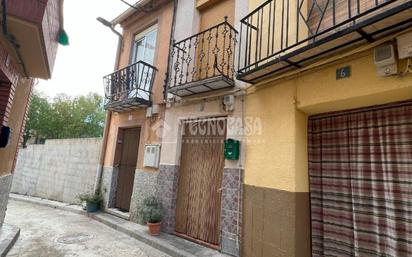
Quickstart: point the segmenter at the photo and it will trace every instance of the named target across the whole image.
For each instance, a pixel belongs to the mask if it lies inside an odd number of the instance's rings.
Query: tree
[[[51,115],[49,115],[51,112],[51,107],[47,98],[42,94],[38,92],[34,92],[32,96],[31,101],[30,107],[26,123],[24,135],[24,145],[30,137],[35,138],[35,143],[39,143],[42,138],[46,138],[53,133],[49,130],[52,128],[48,126],[51,120]]]
[[[81,96],[73,98],[67,95],[63,94],[58,95],[51,100],[46,96],[36,91],[33,95],[27,121],[24,138],[25,144],[30,137],[35,138],[35,143],[40,143],[47,139],[79,138],[92,137],[99,137],[103,135],[104,119],[103,98],[95,93],[90,93],[85,96]]]

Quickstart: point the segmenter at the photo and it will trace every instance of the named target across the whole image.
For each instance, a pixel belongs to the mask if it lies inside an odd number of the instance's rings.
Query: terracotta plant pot
[[[152,236],[156,236],[160,234],[161,228],[161,222],[153,223],[147,222],[148,228],[149,228],[149,232]]]

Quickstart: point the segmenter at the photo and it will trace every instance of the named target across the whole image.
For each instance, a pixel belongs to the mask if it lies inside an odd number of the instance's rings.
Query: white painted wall
[[[179,0],[177,9],[176,18],[175,31],[174,36],[174,40],[177,42],[187,38],[199,32],[200,17],[196,7],[196,1],[192,0]]]
[[[243,107],[242,96],[237,96],[236,99],[234,112],[227,112],[222,109],[222,96],[215,99],[204,100],[197,102],[191,102],[184,104],[173,104],[171,108],[167,108],[166,111],[164,123],[161,157],[160,163],[168,165],[180,165],[181,143],[181,130],[183,125],[182,121],[189,119],[197,119],[214,117],[227,116],[229,120],[242,121]],[[236,139],[242,142],[243,136],[243,129],[242,124],[236,123],[237,124],[232,123],[228,124],[226,137]],[[242,156],[239,161],[226,161],[225,166],[227,168],[242,168],[243,158]]]
[[[244,117],[244,104],[242,96],[236,95],[235,110],[233,113],[228,113],[222,110],[222,96],[218,97],[205,97],[205,99],[199,102],[190,102],[182,104],[173,103],[166,109],[162,141],[161,158],[160,163],[167,165],[179,165],[180,161],[181,145],[181,121],[186,119],[193,118],[224,116],[242,121]],[[192,0],[179,0],[177,9],[176,24],[174,38],[176,42],[189,37],[199,32],[200,18],[199,12],[196,7],[196,1]],[[227,134],[227,138],[233,138],[241,141],[241,155],[239,161],[225,161],[225,168],[242,168],[244,160],[244,150],[246,146],[243,141],[243,123],[239,126],[233,125],[228,127]],[[235,22],[234,27],[240,32],[240,19],[248,14],[248,0],[235,0]],[[235,88],[244,88],[247,84],[235,79]],[[239,51],[237,44],[236,48],[235,69],[237,69],[237,63]]]

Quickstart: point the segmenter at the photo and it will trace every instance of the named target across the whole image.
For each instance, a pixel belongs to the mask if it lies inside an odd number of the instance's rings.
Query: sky
[[[102,77],[112,72],[114,67],[117,44],[118,37],[108,28],[99,23],[96,18],[100,16],[110,21],[129,7],[119,0],[66,0],[64,3],[64,27],[69,36],[70,46],[59,46],[56,60],[51,80],[44,81],[40,79],[36,89],[51,97],[60,93],[64,93],[73,96],[85,95],[90,92],[95,92],[104,95]],[[137,1],[128,0],[131,3]]]

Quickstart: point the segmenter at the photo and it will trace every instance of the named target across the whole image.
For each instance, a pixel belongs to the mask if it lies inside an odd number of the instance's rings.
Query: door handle
[[[120,165],[121,164],[115,164],[114,167],[118,168]]]
[[[221,192],[223,189],[223,187],[222,187],[218,189],[217,192]]]

